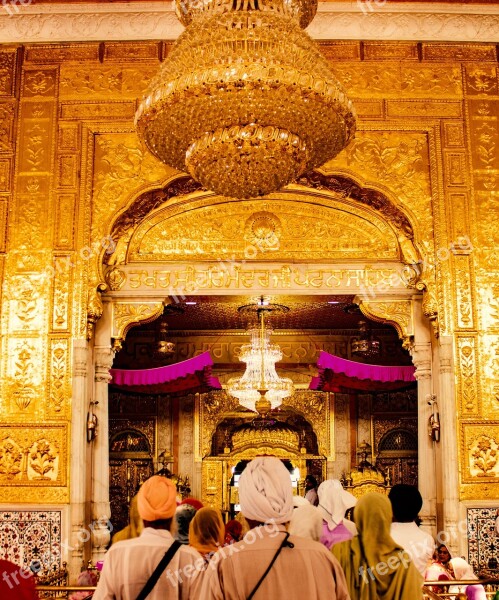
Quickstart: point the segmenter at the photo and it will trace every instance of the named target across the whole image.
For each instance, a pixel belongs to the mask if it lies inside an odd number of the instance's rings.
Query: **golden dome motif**
[[[259,448],[264,446],[271,447],[283,447],[294,452],[299,452],[299,434],[290,426],[285,423],[279,422],[256,426],[252,423],[248,423],[241,426],[232,434],[232,451],[238,451],[250,446]]]

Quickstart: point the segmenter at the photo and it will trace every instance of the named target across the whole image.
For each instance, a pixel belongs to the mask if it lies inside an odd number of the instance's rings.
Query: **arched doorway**
[[[289,298],[332,296],[348,297],[359,306],[363,314],[375,322],[394,326],[403,347],[410,350],[417,369],[419,406],[418,452],[426,473],[420,480],[426,523],[430,527],[434,526],[436,509],[433,469],[433,448],[426,431],[427,412],[423,407],[423,400],[433,389],[431,369],[431,338],[437,315],[431,310],[430,291],[421,278],[416,265],[418,258],[417,244],[408,216],[378,192],[368,193],[353,182],[340,177],[325,182],[320,175],[307,186],[291,186],[274,197],[249,202],[218,198],[209,193],[189,189],[189,180],[175,180],[180,196],[173,195],[171,186],[144,194],[116,219],[111,234],[117,237],[115,251],[107,256],[101,270],[105,291],[102,295],[104,319],[97,323],[96,346],[105,346],[112,340],[115,351],[121,348],[129,330],[137,324],[151,322],[161,314],[165,302],[183,302],[198,295],[215,300],[221,296],[237,298],[265,294]],[[189,440],[195,447],[193,454],[194,476],[204,490],[224,489],[227,475],[215,463],[203,472],[203,459],[211,455],[203,447],[202,411],[212,411],[210,424],[216,425],[215,409],[196,403],[196,419]],[[335,453],[329,449],[321,454],[326,458],[326,476],[335,475]],[[342,446],[341,436],[331,436],[336,445]],[[222,348],[215,351],[222,355],[226,351]],[[333,426],[343,435],[338,423]]]

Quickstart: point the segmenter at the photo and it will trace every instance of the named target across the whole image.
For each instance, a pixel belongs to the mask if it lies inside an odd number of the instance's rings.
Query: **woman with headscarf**
[[[351,600],[376,600],[380,598],[387,600],[415,600],[422,597],[422,585],[423,581],[421,576],[402,547],[396,544],[390,535],[392,512],[391,504],[387,497],[378,493],[369,493],[360,498],[354,510],[354,520],[359,534],[351,540],[337,544],[333,547],[332,552],[338,559],[344,571]]]
[[[143,522],[138,511],[138,493],[131,499],[130,507],[129,524],[112,536],[112,544],[116,543],[116,542],[134,538],[139,536],[143,529]]]
[[[332,479],[324,481],[319,487],[318,492],[319,503],[318,508],[322,516],[323,521],[322,532],[320,542],[330,550],[334,544],[351,539],[357,533],[354,523],[345,518],[346,511],[355,506],[357,499],[350,493],[343,489],[340,481]]]
[[[177,506],[174,517],[174,525],[173,534],[175,539],[182,544],[185,545],[189,544],[189,530],[190,524],[194,517],[197,511],[191,504],[187,504]]]
[[[242,537],[243,525],[238,521],[234,519],[225,524],[225,536],[224,545],[227,546],[239,541]]]
[[[210,507],[204,507],[197,511],[189,526],[189,544],[203,556],[207,563],[216,551],[224,545],[225,531],[223,520],[220,511]]]
[[[296,535],[302,537],[309,538],[315,541],[320,541],[322,530],[322,517],[317,507],[311,505],[307,501],[307,505],[298,506],[294,510],[288,528],[288,532],[292,535]]]
[[[478,578],[475,574],[470,564],[462,558],[457,557],[450,560],[449,564],[454,574],[455,580],[477,580]],[[483,585],[480,584],[476,585],[454,585],[449,587],[449,593],[465,593],[467,600],[486,600],[487,598]]]
[[[30,571],[19,566],[7,560],[0,560],[0,598],[3,600],[38,600],[39,596],[35,588],[36,583],[36,579]]]

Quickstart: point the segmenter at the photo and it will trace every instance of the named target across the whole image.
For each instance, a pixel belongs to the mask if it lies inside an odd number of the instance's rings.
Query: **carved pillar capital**
[[[432,363],[431,346],[428,342],[421,344],[414,344],[410,350],[413,361],[416,368],[415,376],[417,380],[428,379],[431,377],[431,361]]]
[[[440,342],[439,349],[439,367],[440,373],[453,373],[453,338],[450,336],[442,336],[439,341]]]
[[[87,377],[88,371],[88,348],[86,340],[75,340],[73,345],[74,359],[74,375],[77,377]]]
[[[109,372],[112,366],[114,358],[115,352],[110,348],[102,348],[96,349],[95,356],[95,381],[98,382],[109,383],[112,378]]]

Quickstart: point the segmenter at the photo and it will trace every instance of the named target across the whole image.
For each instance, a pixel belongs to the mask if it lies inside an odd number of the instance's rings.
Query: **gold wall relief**
[[[463,415],[470,416],[479,414],[479,400],[480,396],[478,378],[479,369],[477,364],[478,360],[477,355],[477,343],[476,336],[457,335],[457,361],[456,361],[458,381],[458,396],[460,400],[460,407]]]
[[[462,86],[461,71],[458,65],[451,66],[422,64],[415,65],[408,63],[387,61],[381,70],[377,64],[364,62],[355,64],[350,62],[332,64],[332,70],[344,86],[349,97],[364,99],[380,98],[385,99],[387,95],[387,90],[390,90],[389,98],[404,98],[408,99],[423,98],[453,99],[462,97]],[[369,57],[365,56],[366,48],[364,52],[364,61],[371,60],[378,60],[375,55],[387,52],[387,46],[370,44],[368,48]],[[397,45],[393,47],[395,52],[405,54],[405,58],[411,58],[415,47],[409,45],[403,46]],[[383,56],[385,60],[390,57]]]
[[[14,145],[13,135],[14,131],[15,106],[14,102],[0,102],[0,152],[12,152]]]
[[[408,348],[414,336],[414,320],[411,300],[375,301],[377,300],[370,301],[359,298],[359,306],[362,313],[371,319],[378,322],[386,322],[394,326],[405,348]]]
[[[432,240],[434,227],[432,207],[432,191],[430,183],[430,172],[434,170],[436,157],[430,155],[430,141],[427,133],[419,131],[423,127],[415,125],[416,131],[411,131],[408,125],[402,126],[397,131],[387,130],[386,126],[372,126],[373,130],[363,130],[361,124],[355,138],[345,150],[321,169],[326,173],[333,173],[338,169],[342,172],[353,173],[356,180],[375,182],[378,189],[389,190],[391,198],[396,198],[398,202],[397,206],[404,209],[404,214],[411,216],[411,225],[415,227],[414,236],[417,240]],[[424,129],[431,129],[428,124]]]
[[[122,341],[131,327],[140,324],[144,324],[152,321],[159,317],[163,311],[164,305],[162,302],[132,302],[124,303],[116,302],[112,304],[112,336],[114,339],[114,343],[113,347],[120,350]]]
[[[66,486],[67,470],[67,464],[64,449],[67,442],[67,433],[65,425],[53,425],[47,424],[43,427],[30,427],[10,424],[0,426],[0,485],[17,486]]]
[[[480,424],[476,422],[462,422],[463,448],[463,483],[476,483],[480,482],[496,483],[499,476],[499,422],[493,422],[486,424]]]
[[[70,402],[72,392],[70,384],[69,361],[69,338],[51,338],[49,345],[49,361],[50,369],[48,375],[48,381],[49,385],[48,394],[48,403],[46,409],[46,414],[48,418],[67,418],[66,411]]]
[[[225,472],[224,474],[225,461],[214,459],[204,459],[202,469],[202,487],[201,487],[203,503],[208,506],[219,508],[225,505],[225,496],[224,492],[226,487],[225,482]]]
[[[136,228],[129,245],[127,260],[135,262],[148,262],[177,260],[189,256],[196,260],[246,260],[341,259],[345,257],[386,260],[399,260],[398,242],[393,230],[380,219],[355,207],[343,205],[333,198],[298,198],[298,194],[288,194],[286,198],[272,199],[271,203],[259,200],[231,202],[221,198],[192,199],[188,211],[185,206],[161,208]]]
[[[474,313],[474,282],[472,274],[472,266],[471,257],[466,255],[456,255],[453,258],[455,271],[456,285],[455,295],[457,322],[457,327],[461,329],[473,329],[476,327]]]

